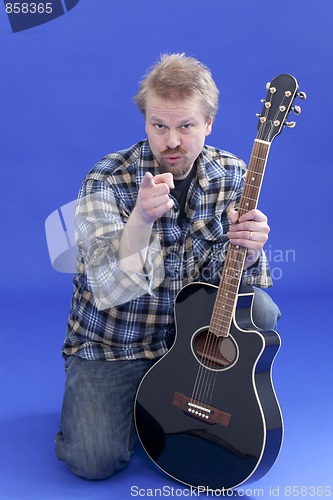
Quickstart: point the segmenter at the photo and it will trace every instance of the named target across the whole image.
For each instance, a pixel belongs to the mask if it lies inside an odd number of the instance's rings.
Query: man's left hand
[[[239,217],[238,212],[234,210],[228,211],[228,216],[231,223],[229,230],[227,234],[232,244],[242,246],[248,249],[247,258],[247,262],[251,265],[257,260],[264,245],[267,241],[270,228],[267,221],[267,217],[260,211],[258,209],[254,209]]]

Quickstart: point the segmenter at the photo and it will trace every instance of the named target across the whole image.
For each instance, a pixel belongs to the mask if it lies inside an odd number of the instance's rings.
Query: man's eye
[[[163,130],[164,129],[164,125],[157,123],[156,125],[155,123],[155,128],[157,128],[159,130]]]
[[[191,124],[185,124],[181,127],[185,130],[189,130],[192,126]]]

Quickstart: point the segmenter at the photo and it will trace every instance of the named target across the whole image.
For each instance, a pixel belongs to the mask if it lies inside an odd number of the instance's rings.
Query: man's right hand
[[[154,176],[148,171],[144,177],[140,185],[136,204],[126,224],[120,241],[119,254],[120,265],[123,270],[135,272],[143,272],[143,264],[146,259],[149,243],[154,222],[165,213],[172,208],[174,202],[169,196],[170,189],[174,188],[173,177],[171,173],[165,173]]]
[[[134,222],[139,225],[151,225],[160,217],[169,210],[171,209],[174,203],[172,199],[169,197],[170,189],[174,188],[173,175],[170,173],[165,173],[154,176],[149,172],[147,172],[144,177],[140,185],[136,205],[131,215],[132,223]]]

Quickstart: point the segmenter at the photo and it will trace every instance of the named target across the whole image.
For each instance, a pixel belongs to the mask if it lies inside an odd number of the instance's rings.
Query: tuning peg
[[[266,90],[269,90],[270,88],[271,82],[267,82],[266,85]]]
[[[296,126],[296,122],[294,121],[290,121],[292,122],[285,122],[285,126],[288,128],[294,128]]]
[[[306,100],[307,96],[305,92],[298,92],[297,95],[298,95],[300,99],[305,100]]]
[[[262,117],[260,113],[256,113],[256,115],[259,119],[260,117],[260,122],[263,123],[265,123],[267,119],[265,118],[267,117]]]
[[[296,105],[292,108],[292,110],[297,116],[301,114],[301,110],[302,111],[300,106]]]

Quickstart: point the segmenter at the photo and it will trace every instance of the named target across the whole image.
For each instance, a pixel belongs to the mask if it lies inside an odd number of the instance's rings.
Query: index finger
[[[153,180],[155,184],[159,184],[163,183],[167,184],[170,189],[172,189],[176,186],[174,186],[173,178],[173,174],[169,172],[164,172],[166,173],[159,174],[153,177]]]
[[[253,209],[245,213],[239,218],[239,222],[241,223],[242,222],[251,221],[262,222],[267,220],[267,218],[260,210],[256,209]]]
[[[154,185],[154,178],[151,172],[146,172],[141,182],[141,187],[146,188],[153,187]]]

